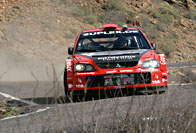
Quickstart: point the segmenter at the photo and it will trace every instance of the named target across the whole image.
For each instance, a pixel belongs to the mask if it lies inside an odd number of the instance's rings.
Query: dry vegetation
[[[76,35],[83,29],[99,27],[105,23],[115,23],[121,26],[125,24],[132,26],[136,26],[144,30],[151,42],[156,42],[158,46],[158,52],[166,54],[168,61],[175,62],[192,61],[196,61],[196,14],[195,1],[184,3],[179,0],[149,0],[145,1],[139,0],[98,0],[94,1],[88,0],[53,0],[49,1],[45,0],[2,0],[0,3],[0,48],[10,50],[14,53],[18,53],[29,61],[40,60],[46,60],[50,62],[64,62],[65,56],[67,56],[66,48],[74,43]],[[196,124],[195,99],[189,99],[191,102],[185,102],[182,100],[175,102],[179,100],[179,95],[184,95],[176,90],[178,95],[173,95],[174,91],[161,95],[150,96],[143,99],[133,96],[129,99],[128,104],[123,102],[120,104],[117,99],[112,104],[104,103],[104,105],[108,105],[110,115],[108,119],[104,115],[106,106],[102,106],[91,114],[97,118],[89,125],[79,125],[75,124],[77,127],[69,131],[82,132],[129,132],[133,133],[138,132],[196,132]],[[0,103],[0,118],[28,112],[24,108],[20,108],[11,106],[5,102]],[[179,73],[181,77],[181,82],[195,82],[195,69],[190,71],[186,69],[182,69]],[[53,89],[55,97],[56,95],[55,90],[59,89],[59,78],[53,70]],[[151,99],[147,104],[147,99]]]

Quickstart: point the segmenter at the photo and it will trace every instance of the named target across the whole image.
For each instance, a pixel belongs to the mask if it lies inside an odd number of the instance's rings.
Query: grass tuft
[[[196,20],[196,9],[192,9],[186,13],[185,16],[185,17],[189,19]]]
[[[123,0],[108,0],[103,4],[102,9],[103,9],[107,11],[115,10],[118,11],[123,10],[124,6],[124,5],[122,1]]]
[[[127,16],[124,16],[121,12],[115,11],[108,11],[110,12],[106,12],[102,14],[99,18],[99,21],[102,23],[114,23],[118,25],[119,26],[121,26],[125,24],[127,20],[126,17]]]

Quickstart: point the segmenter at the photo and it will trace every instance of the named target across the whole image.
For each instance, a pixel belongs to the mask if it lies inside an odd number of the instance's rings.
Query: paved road
[[[138,123],[144,120],[162,118],[160,119],[167,117],[167,122],[172,122],[172,118],[173,119],[177,117],[179,121],[183,124],[186,120],[181,121],[184,117],[179,116],[184,113],[182,110],[191,108],[187,105],[196,105],[196,85],[190,85],[188,86],[169,86],[169,91],[161,95],[138,96],[120,97],[116,98],[99,100],[80,103],[68,104],[57,104],[50,106],[50,108],[42,112],[21,117],[5,120],[0,120],[0,132],[49,132],[58,132],[66,130],[67,131],[74,132],[95,131],[99,132],[106,131],[112,127],[118,125],[122,126],[124,120],[133,122],[133,119],[136,119]],[[174,116],[175,114],[171,112],[166,112],[172,108],[177,108],[176,114],[180,114],[178,116]],[[174,129],[178,131],[182,129],[180,129]],[[195,106],[192,108],[195,109]],[[45,108],[44,106],[41,108]]]
[[[180,63],[167,63],[167,65],[169,69],[174,68],[179,68],[192,67],[196,67],[196,62],[182,62]]]

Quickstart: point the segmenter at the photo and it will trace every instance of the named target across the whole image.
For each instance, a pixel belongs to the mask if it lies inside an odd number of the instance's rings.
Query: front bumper
[[[98,90],[117,89],[127,89],[131,90],[134,88],[144,88],[149,87],[147,88],[158,87],[165,87],[167,86],[167,82],[168,76],[167,78],[167,73],[162,71],[159,68],[145,69],[138,68],[136,69],[129,70],[125,69],[119,69],[105,70],[97,72],[74,72],[72,78],[67,79],[68,86],[68,90],[71,91],[83,91]]]

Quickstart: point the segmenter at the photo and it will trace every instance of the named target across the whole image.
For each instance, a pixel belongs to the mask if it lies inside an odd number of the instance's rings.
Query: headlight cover
[[[159,64],[158,60],[154,59],[150,60],[148,60],[143,62],[141,68],[159,68]]]
[[[88,72],[95,71],[94,67],[92,65],[88,64],[75,64],[74,67],[74,71],[77,72]]]

